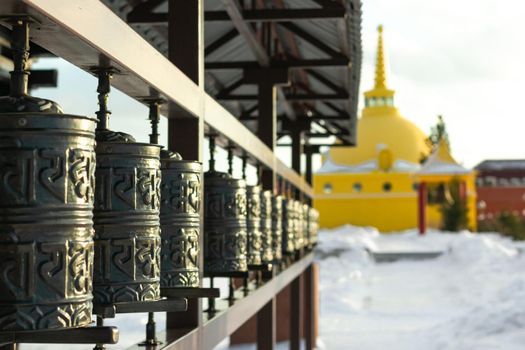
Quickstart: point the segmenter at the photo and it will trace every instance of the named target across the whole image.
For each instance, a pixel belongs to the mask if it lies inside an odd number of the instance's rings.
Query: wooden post
[[[466,203],[467,197],[467,188],[466,181],[460,181],[459,186],[459,197],[461,201],[465,201]]]
[[[243,79],[246,84],[256,84],[258,87],[258,117],[257,136],[273,151],[275,150],[277,137],[277,125],[276,102],[277,95],[276,86],[289,83],[289,73],[288,69],[276,68],[264,68],[260,69],[245,69],[243,73]],[[276,176],[274,172],[263,168],[261,175],[261,183],[264,190],[272,190],[275,194],[276,188]]]
[[[168,37],[169,44],[168,57],[178,68],[203,89],[204,68],[203,43],[203,5],[202,0],[169,0],[168,21]],[[184,159],[202,161],[203,157],[204,117],[204,107],[201,101],[201,113],[198,118],[186,115],[181,109],[170,104],[168,126],[168,148],[181,154]],[[188,299],[188,311],[181,313],[167,313],[167,329],[182,328],[196,328],[202,324],[202,304],[200,299]],[[203,248],[203,224],[201,219],[199,243]],[[203,268],[203,257],[201,247],[199,259],[199,267]],[[201,218],[203,217],[201,206]]]
[[[418,188],[418,226],[420,235],[424,235],[426,231],[426,208],[427,196],[426,183],[424,182],[420,182]]]
[[[276,131],[277,125],[276,106],[276,90],[273,84],[263,83],[259,84],[258,105],[259,106],[257,136],[272,150],[274,150],[276,145]],[[261,184],[264,189],[275,191],[276,181],[275,173],[271,170],[263,167],[261,174]]]
[[[304,327],[304,334],[305,340],[306,350],[311,350],[315,349],[316,345],[316,340],[315,317],[316,307],[314,297],[314,290],[316,286],[315,284],[313,268],[313,264],[312,263],[304,273],[305,280],[304,287],[305,296],[304,300],[305,304]]]
[[[292,145],[291,160],[292,165],[292,169],[296,171],[301,176],[301,155],[303,154],[302,135],[303,130],[297,126],[294,125],[291,132]]]
[[[257,316],[257,350],[271,350],[275,349],[276,343],[276,300],[274,296],[263,308],[258,311]]]
[[[303,276],[301,273],[291,284],[290,303],[290,350],[300,350],[301,338],[301,323],[303,320],[303,309],[304,305],[303,300],[303,292],[302,288]]]
[[[312,185],[313,181],[313,166],[312,161],[313,153],[309,150],[305,152],[306,161],[305,166],[305,180],[309,183],[307,184]]]

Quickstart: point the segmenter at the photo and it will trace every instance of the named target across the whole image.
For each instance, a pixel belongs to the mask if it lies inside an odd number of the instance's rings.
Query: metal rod
[[[10,73],[11,77],[10,84],[10,95],[13,97],[22,97],[27,95],[29,71],[27,69],[27,64],[29,57],[29,24],[27,20],[23,19],[17,19],[13,24],[11,47],[13,54],[13,59],[14,69]]]
[[[246,152],[243,152],[242,157],[242,179],[246,180],[246,172],[248,156],[247,156]]]
[[[229,278],[229,293],[228,298],[227,300],[232,303],[235,299],[234,292],[235,294],[234,282],[234,278]]]
[[[235,148],[232,144],[229,144],[227,148],[228,152],[228,157],[227,155],[228,161],[228,173],[231,175],[233,175],[233,152]]]
[[[208,299],[208,308],[207,312],[211,315],[213,315],[216,313],[215,302],[215,298],[211,297],[209,298]],[[212,277],[210,277],[210,288],[213,288],[214,286],[214,278]]]
[[[102,327],[104,324],[104,318],[100,316],[97,316],[96,319],[96,323],[97,327]],[[105,345],[101,343],[97,343],[93,349],[94,350],[104,350],[106,349]]]
[[[149,104],[149,118],[151,125],[150,143],[154,144],[158,144],[159,142],[159,131],[158,127],[160,119],[160,104],[162,104],[158,101],[151,101]]]
[[[107,102],[108,104],[108,97],[111,90],[111,86],[110,81],[112,77],[112,73],[110,69],[102,68],[96,71],[98,77],[98,84],[97,89],[99,105],[99,109],[96,113],[99,122],[97,126],[97,130],[108,130],[109,122],[109,117],[111,113],[108,109]]]
[[[243,292],[244,296],[247,296],[249,291],[249,282],[248,284],[249,280],[248,277],[244,277],[243,280]]]
[[[217,136],[209,134],[209,150],[210,154],[209,165],[209,171],[211,172],[215,171],[215,149],[216,151],[215,137]]]
[[[155,346],[161,344],[161,342],[157,340],[156,335],[156,323],[154,317],[154,313],[149,311],[148,316],[148,321],[146,325],[146,340],[142,345],[149,346],[147,345]]]

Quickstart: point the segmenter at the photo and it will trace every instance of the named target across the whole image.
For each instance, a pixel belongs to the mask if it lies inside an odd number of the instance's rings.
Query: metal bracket
[[[93,309],[93,313],[102,317],[103,318],[114,318],[116,314],[133,313],[162,312],[183,312],[187,310],[187,299],[183,298],[175,298],[171,299],[163,299],[156,301],[132,302],[128,302],[100,305],[102,304],[94,304]]]
[[[105,326],[101,327],[96,327],[74,328],[70,328],[54,330],[39,330],[17,331],[6,331],[0,332],[0,343],[30,343],[53,344],[116,344],[119,338],[119,333],[117,327],[109,327]]]

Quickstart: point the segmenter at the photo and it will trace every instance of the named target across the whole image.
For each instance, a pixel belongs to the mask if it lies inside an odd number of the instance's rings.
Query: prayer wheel
[[[283,255],[290,255],[294,254],[295,250],[296,225],[295,202],[293,199],[284,199],[282,206],[282,251]]]
[[[273,259],[274,259],[272,247],[272,239],[273,241],[272,232],[272,192],[268,190],[262,192],[260,197],[261,203],[261,215],[260,226],[262,246],[262,263],[272,263]]]
[[[92,217],[95,176],[95,119],[86,117],[62,114],[61,108],[52,101],[27,96],[28,72],[26,68],[29,47],[28,22],[16,20],[13,24],[12,43],[14,69],[11,73],[11,95],[0,98],[0,320],[0,331],[40,330],[87,326],[91,323],[92,311],[93,225]]]
[[[262,265],[262,236],[260,228],[261,224],[261,190],[259,186],[246,186],[247,196],[247,243],[247,261],[248,265]]]
[[[99,124],[96,131],[97,153],[94,220],[95,236],[94,291],[94,303],[106,304],[133,302],[154,301],[160,299],[160,185],[161,181],[160,162],[160,146],[147,143],[137,143],[131,135],[109,130],[108,125],[109,112],[106,105],[110,86],[111,71],[107,69],[99,69],[99,103],[100,109],[97,113]]]
[[[302,204],[302,219],[301,224],[302,222],[303,243],[303,247],[306,248],[310,248],[311,246],[310,242],[309,227],[309,209],[311,207],[307,204]]]
[[[199,242],[200,230],[199,225],[201,194],[201,180],[202,164],[196,161],[185,161],[179,154],[166,151],[161,151],[161,169],[162,173],[160,218],[161,228],[161,287],[199,287]]]
[[[293,203],[294,208],[293,212],[294,228],[294,247],[296,251],[301,250],[304,246],[304,232],[303,223],[304,217],[303,210],[303,206],[301,202],[297,200],[294,200]]]
[[[152,301],[160,299],[160,225],[159,221],[160,193],[160,146],[138,143],[129,135],[109,131],[97,133],[97,158],[94,220],[95,226],[95,252],[94,291],[95,303],[108,304],[123,302]]]
[[[309,227],[308,231],[309,235],[309,240],[310,244],[312,247],[316,245],[318,241],[319,219],[319,212],[315,209],[310,207],[309,210]]]
[[[282,259],[282,251],[283,223],[283,197],[279,195],[272,195],[272,211],[271,215],[272,219],[272,250],[273,260],[277,262]]]
[[[246,184],[244,180],[233,179],[229,174],[213,171],[205,172],[204,185],[204,268],[208,274],[223,274],[247,271],[247,223],[246,219],[247,207]]]

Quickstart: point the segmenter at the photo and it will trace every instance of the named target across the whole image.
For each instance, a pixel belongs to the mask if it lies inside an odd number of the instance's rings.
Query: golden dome
[[[418,164],[423,155],[428,155],[430,149],[425,141],[427,137],[420,129],[411,122],[402,117],[394,105],[394,90],[388,89],[386,82],[385,61],[383,43],[383,27],[379,26],[378,30],[379,34],[374,89],[365,92],[365,107],[362,112],[362,117],[358,120],[357,133],[357,147],[334,147],[329,150],[329,157],[334,163],[342,165],[355,165],[378,159],[379,152],[386,148],[392,153],[393,161],[402,160]]]
[[[423,155],[428,155],[429,149],[425,141],[426,135],[417,127],[413,123],[403,118],[395,109],[395,113],[391,113],[373,116],[364,116],[358,121],[357,134],[357,147],[332,147],[329,152],[331,160],[337,164],[346,165],[355,165],[368,161],[377,159],[383,145],[387,147],[392,153],[394,162],[397,160],[402,160],[414,163],[419,163]]]

